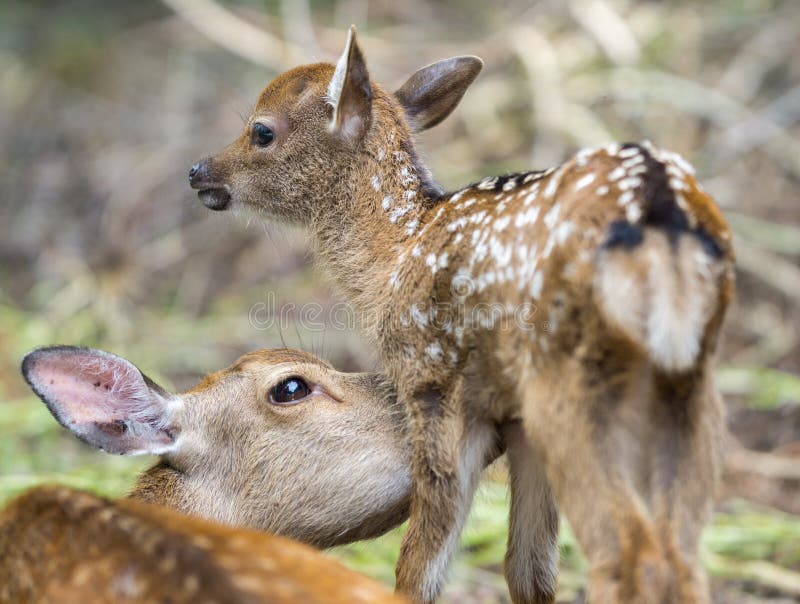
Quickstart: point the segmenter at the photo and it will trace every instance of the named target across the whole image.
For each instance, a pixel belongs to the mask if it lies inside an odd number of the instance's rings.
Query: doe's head
[[[240,136],[222,151],[193,165],[189,174],[190,183],[206,206],[214,210],[224,210],[235,204],[254,209],[271,217],[294,223],[307,223],[319,211],[320,205],[347,198],[352,174],[363,168],[376,155],[378,142],[392,131],[398,147],[411,148],[410,132],[424,130],[437,124],[450,114],[482,67],[482,60],[473,56],[459,56],[434,63],[417,71],[392,95],[370,80],[364,56],[358,44],[355,27],[350,27],[344,51],[336,65],[324,63],[301,66],[281,74],[264,89]]]
[[[379,535],[406,519],[410,487],[410,454],[405,435],[405,420],[390,387],[380,375],[341,373],[311,354],[294,350],[264,350],[244,355],[232,367],[209,375],[188,393],[172,394],[157,385],[130,362],[105,351],[66,346],[37,349],[26,356],[21,367],[26,380],[60,423],[90,445],[115,454],[157,454],[162,459],[142,475],[130,496],[210,519],[281,534],[323,547]]]

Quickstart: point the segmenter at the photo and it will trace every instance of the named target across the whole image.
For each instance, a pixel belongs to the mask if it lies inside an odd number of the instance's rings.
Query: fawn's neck
[[[359,315],[361,327],[374,338],[382,310],[381,299],[398,258],[408,241],[418,233],[427,211],[435,203],[441,192],[431,180],[428,169],[418,160],[405,124],[399,123],[394,127],[373,127],[367,138],[361,159],[344,184],[343,199],[330,206],[329,212],[319,216],[312,230],[317,255],[333,276]]]

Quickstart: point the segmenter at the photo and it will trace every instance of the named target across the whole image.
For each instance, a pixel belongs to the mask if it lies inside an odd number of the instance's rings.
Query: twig
[[[737,560],[706,552],[704,556],[704,563],[711,574],[717,577],[742,581],[751,581],[787,594],[800,595],[800,573],[789,570],[767,561],[755,560]]]
[[[629,26],[605,0],[577,0],[570,3],[570,11],[573,17],[597,42],[607,56],[615,63],[619,65],[631,65],[637,63],[640,57],[640,49],[637,41]]]
[[[737,267],[772,287],[792,300],[800,300],[800,268],[772,253],[753,246],[737,238],[735,242],[735,246],[737,257]]]
[[[287,66],[290,54],[286,44],[278,38],[238,17],[212,0],[162,0],[162,2],[209,39],[237,55],[278,72],[284,70]]]
[[[726,462],[726,470],[730,472],[753,474],[776,480],[800,480],[800,463],[798,459],[778,456],[773,454],[757,452],[739,446],[728,452]]]
[[[781,224],[734,212],[727,211],[726,218],[735,232],[748,241],[767,251],[782,254],[800,256],[800,226]]]

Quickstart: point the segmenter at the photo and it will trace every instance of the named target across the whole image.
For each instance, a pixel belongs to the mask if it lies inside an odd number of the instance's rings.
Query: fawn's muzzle
[[[219,182],[216,178],[210,165],[212,161],[208,158],[196,163],[190,168],[189,175],[189,183],[192,188],[198,190],[198,196],[205,206],[212,210],[219,211],[225,210],[230,203],[231,199],[229,188],[226,184]]]

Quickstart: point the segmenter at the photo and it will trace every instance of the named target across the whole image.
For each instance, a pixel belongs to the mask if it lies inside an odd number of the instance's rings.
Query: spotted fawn
[[[448,116],[483,66],[479,58],[462,55],[421,68],[393,93],[371,80],[353,27],[338,63],[305,65],[283,73],[264,89],[241,135],[225,149],[191,167],[190,182],[211,210],[247,209],[271,221],[302,225],[308,231],[316,256],[358,312],[364,331],[378,343],[386,370],[409,417],[413,478],[409,523],[397,567],[397,588],[418,601],[430,602],[439,594],[486,456],[499,429],[510,460],[511,514],[505,573],[514,602],[553,602],[556,588],[558,510],[566,514],[590,563],[588,598],[593,602],[707,602],[710,595],[697,552],[700,531],[709,518],[718,472],[722,408],[711,376],[716,341],[733,289],[732,237],[716,205],[698,184],[691,166],[676,154],[643,142],[582,150],[554,169],[491,177],[449,193],[436,185],[416,150],[413,134],[435,125]]]

